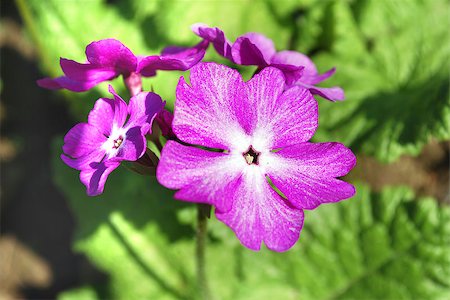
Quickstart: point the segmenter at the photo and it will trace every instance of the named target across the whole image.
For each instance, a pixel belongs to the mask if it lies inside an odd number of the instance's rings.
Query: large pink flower
[[[216,217],[229,226],[245,246],[258,251],[263,241],[271,250],[284,251],[292,247],[299,237],[304,218],[303,209],[313,209],[322,203],[339,201],[351,197],[355,193],[354,186],[335,178],[346,175],[353,167],[356,161],[352,152],[340,143],[308,143],[318,126],[318,110],[317,103],[309,91],[300,85],[285,90],[285,77],[278,68],[267,67],[249,81],[244,83],[237,70],[213,63],[201,63],[192,68],[190,77],[191,87],[181,78],[177,88],[177,97],[173,122],[173,131],[183,143],[204,147],[186,146],[174,141],[168,141],[162,152],[157,171],[157,177],[160,183],[169,188],[178,190],[174,198],[187,201],[205,203],[215,206]],[[274,189],[269,180],[285,195],[281,196]]]

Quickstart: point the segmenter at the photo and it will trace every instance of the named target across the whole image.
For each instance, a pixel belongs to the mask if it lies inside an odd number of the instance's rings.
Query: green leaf
[[[445,299],[450,292],[450,207],[439,207],[433,199],[415,199],[407,188],[387,188],[380,194],[371,193],[365,186],[357,186],[358,195],[353,199],[335,205],[323,206],[307,215],[305,228],[300,242],[299,253],[290,255],[299,255],[297,259],[302,268],[296,268],[293,274],[295,282],[304,283],[300,288],[300,292],[307,299]],[[430,251],[431,255],[422,249]]]
[[[254,252],[243,247],[229,228],[212,216],[208,223],[209,233],[206,270],[211,289],[216,299],[259,299],[268,297],[286,299],[443,299],[450,293],[450,207],[440,207],[433,199],[416,199],[407,188],[388,188],[380,194],[373,193],[365,186],[357,185],[357,195],[352,199],[335,204],[324,205],[313,211],[308,211],[300,239],[292,249],[284,253],[272,252],[264,248],[259,252]],[[195,275],[195,246],[194,235],[196,215],[196,205],[170,199],[174,193],[159,186],[155,180],[132,173],[122,168],[116,170],[109,176],[103,196],[90,198],[85,195],[85,188],[79,181],[77,172],[64,165],[58,158],[61,140],[55,140],[54,179],[68,200],[78,223],[73,248],[86,255],[93,264],[109,276],[105,288],[96,290],[99,299],[198,299]]]
[[[66,291],[63,292],[58,295],[58,300],[98,300],[97,294],[94,288],[89,286],[84,286],[86,287],[82,287]]]
[[[419,1],[364,0],[351,2],[346,1],[329,2],[327,9],[321,9],[318,18],[309,18],[319,24],[329,24],[325,31],[316,33],[316,44],[311,45],[309,49],[319,53],[315,58],[320,70],[324,71],[331,66],[336,66],[337,73],[325,86],[339,85],[346,90],[346,101],[335,104],[320,100],[320,125],[316,139],[321,140],[339,140],[358,152],[372,155],[383,161],[392,161],[404,154],[417,155],[425,144],[432,138],[440,140],[450,139],[450,107],[448,66],[450,54],[450,45],[448,37],[448,22],[449,16],[448,3],[444,1]],[[326,35],[327,44],[320,43]]]

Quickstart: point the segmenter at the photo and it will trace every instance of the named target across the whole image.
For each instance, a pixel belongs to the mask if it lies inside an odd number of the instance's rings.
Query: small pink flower
[[[259,33],[247,33],[237,38],[233,45],[227,40],[222,30],[216,27],[212,28],[204,24],[193,24],[192,30],[195,34],[212,43],[218,53],[235,63],[241,65],[255,65],[262,69],[269,66],[275,67],[281,70],[285,77],[287,86],[299,85],[308,89],[312,94],[316,94],[331,101],[344,100],[344,91],[339,87],[325,88],[314,86],[332,76],[335,72],[335,68],[333,68],[323,74],[319,74],[315,65],[306,55],[295,51],[283,51],[277,52],[272,40]]]
[[[80,123],[70,129],[64,138],[63,153],[60,158],[69,166],[80,171],[80,180],[86,186],[88,195],[94,196],[102,193],[108,176],[111,172],[119,166],[121,161],[137,161],[146,151],[146,140],[145,136],[151,129],[152,122],[157,113],[164,107],[164,103],[157,94],[149,92],[142,92],[132,97],[127,105],[123,99],[117,95],[110,85],[109,90],[114,99],[102,98],[97,100],[94,107],[89,114],[87,123]]]
[[[106,39],[90,43],[86,48],[87,63],[80,63],[64,58],[60,58],[60,64],[65,76],[58,77],[53,79],[49,78],[40,79],[37,82],[39,86],[50,89],[66,89],[77,92],[87,91],[98,84],[115,78],[122,74],[127,84],[130,82],[133,95],[141,91],[140,82],[140,76],[148,77],[155,76],[157,70],[179,70],[184,71],[189,69],[202,59],[208,46],[208,41],[202,41],[192,48],[176,47],[169,47],[163,50],[162,55],[156,55],[143,57],[134,55],[132,51],[116,39]]]

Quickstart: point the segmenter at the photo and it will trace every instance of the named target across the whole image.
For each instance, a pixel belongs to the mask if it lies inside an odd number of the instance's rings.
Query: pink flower
[[[312,94],[316,94],[324,98],[332,101],[341,100],[345,98],[343,90],[339,87],[325,88],[314,86],[332,76],[335,72],[335,68],[333,68],[323,74],[319,74],[315,65],[306,55],[295,51],[283,51],[277,52],[272,40],[259,33],[247,33],[237,38],[233,45],[227,40],[222,30],[216,27],[212,28],[204,24],[194,24],[192,30],[199,36],[212,43],[218,53],[235,63],[241,65],[255,65],[262,69],[269,66],[275,67],[281,70],[284,74],[287,86],[299,85],[308,89]]]
[[[259,250],[262,242],[274,251],[284,251],[292,247],[299,237],[304,217],[303,209],[312,209],[323,203],[336,202],[353,196],[355,190],[353,186],[336,178],[346,175],[356,163],[356,158],[350,150],[340,143],[309,143],[318,125],[318,106],[312,95],[302,85],[286,89],[283,73],[277,68],[267,67],[249,81],[244,83],[237,70],[213,63],[201,63],[192,68],[190,77],[191,87],[181,77],[177,89],[177,97],[172,125],[174,133],[184,144],[169,140],[163,149],[157,171],[157,178],[162,185],[177,190],[175,198],[186,201],[212,204],[217,218],[233,230],[243,245],[254,250]],[[268,179],[285,195],[278,194]],[[185,144],[196,145],[202,148]]]
[[[131,98],[128,106],[115,92],[110,85],[109,90],[114,99],[102,98],[97,100],[94,107],[89,114],[87,123],[79,123],[69,130],[64,139],[63,153],[60,158],[69,166],[80,171],[80,180],[86,186],[88,195],[93,196],[103,193],[105,183],[109,174],[120,165],[120,161],[135,161],[145,154],[146,146],[146,140],[145,136],[151,129],[152,122],[157,113],[165,106],[158,94],[147,92],[142,92]]]
[[[37,82],[39,86],[50,89],[66,89],[77,92],[87,91],[98,84],[105,81],[111,80],[122,74],[128,87],[130,85],[134,95],[141,91],[140,80],[140,76],[148,77],[155,76],[157,70],[179,70],[184,71],[189,69],[202,59],[208,46],[208,42],[203,41],[191,48],[175,47],[169,47],[163,50],[162,55],[156,55],[143,57],[134,55],[131,50],[116,39],[106,39],[90,43],[86,48],[87,63],[79,63],[69,59],[61,58],[60,64],[65,76],[58,77],[53,79],[49,78],[40,79]]]

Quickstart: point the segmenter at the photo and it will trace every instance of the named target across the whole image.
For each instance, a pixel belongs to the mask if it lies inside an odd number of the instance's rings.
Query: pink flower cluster
[[[340,87],[325,88],[314,86],[332,75],[335,69],[320,75],[314,64],[306,55],[293,51],[276,52],[273,42],[265,36],[255,33],[243,34],[232,45],[220,29],[196,23],[192,30],[203,40],[191,48],[167,47],[161,55],[136,56],[118,40],[108,39],[92,43],[86,47],[87,64],[61,58],[61,67],[65,75],[54,79],[46,78],[37,82],[40,86],[52,89],[63,88],[78,92],[87,90],[102,82],[122,75],[131,95],[128,105],[110,86],[111,98],[98,99],[88,117],[87,123],[77,124],[65,135],[62,158],[67,165],[80,171],[80,180],[86,186],[88,195],[102,194],[108,175],[124,161],[139,161],[147,152],[147,141],[155,118],[167,141],[162,150],[156,173],[158,181],[165,187],[176,190],[174,197],[179,200],[214,205],[216,217],[231,228],[244,246],[258,251],[263,243],[273,251],[285,251],[293,246],[298,239],[303,225],[305,209],[313,209],[323,203],[335,202],[352,197],[356,191],[352,185],[339,179],[355,167],[356,159],[353,153],[342,144],[333,142],[317,143],[310,142],[318,126],[318,106],[313,93],[332,101],[345,99]],[[190,70],[190,84],[181,76],[176,91],[176,101],[173,115],[164,109],[164,102],[156,93],[142,91],[141,76],[155,76],[157,70]],[[258,66],[257,73],[245,83],[237,70],[212,62],[201,62],[211,42],[218,53],[236,64]]]

